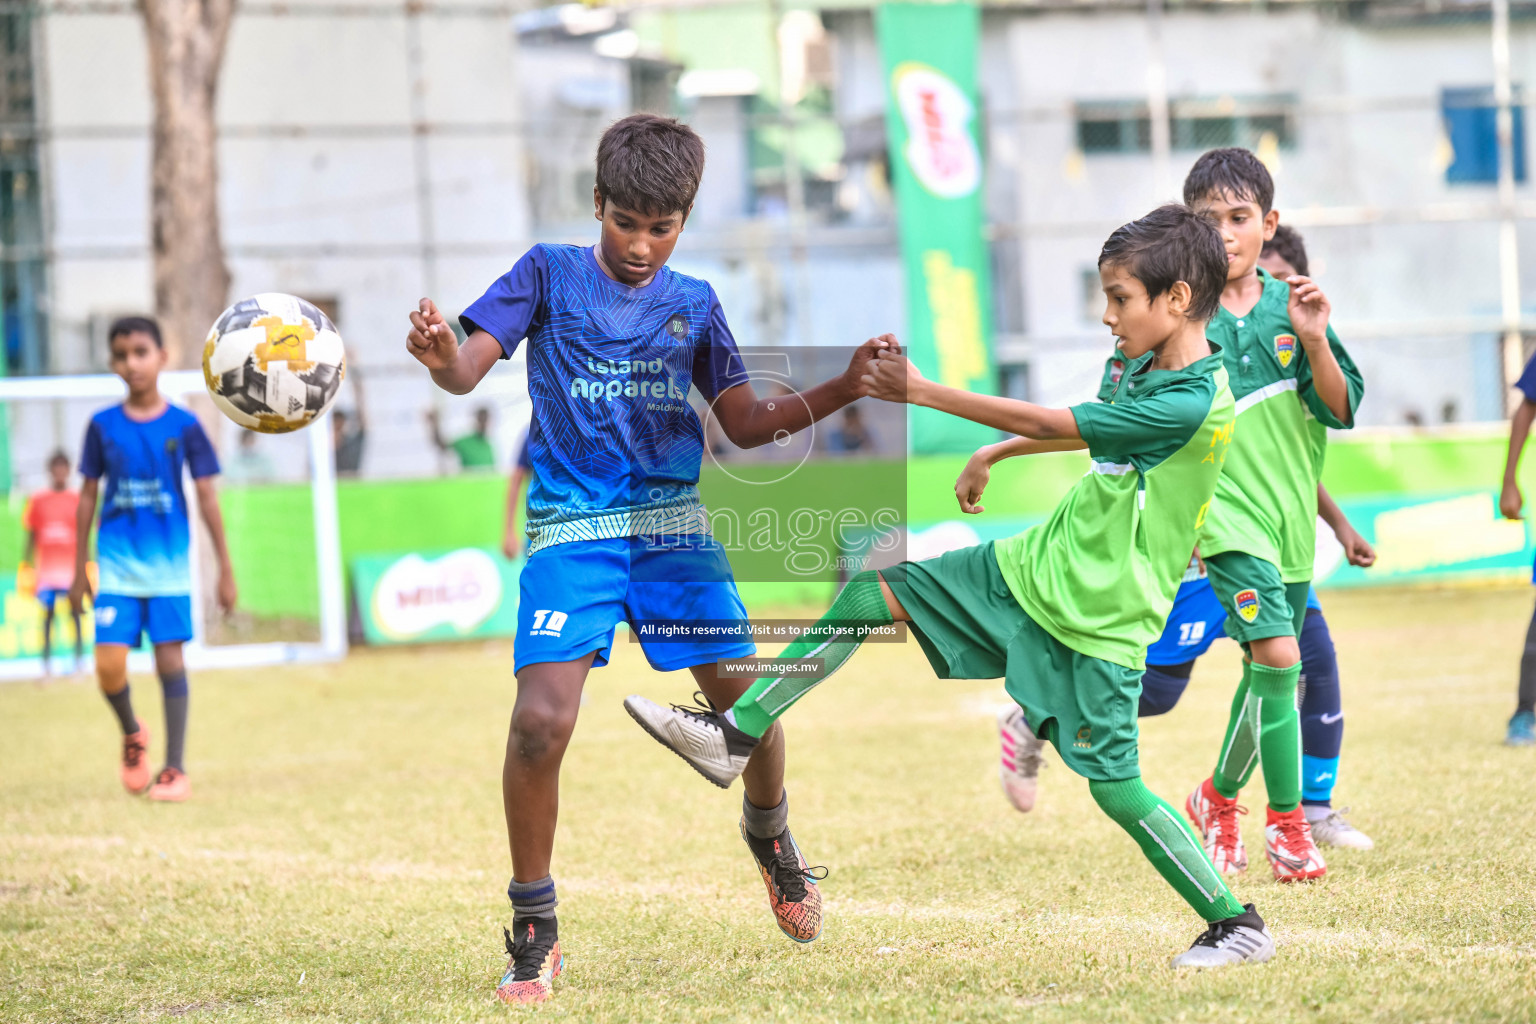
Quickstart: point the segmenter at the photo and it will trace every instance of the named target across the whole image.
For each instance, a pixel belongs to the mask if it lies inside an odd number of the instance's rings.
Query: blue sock
[[[1336,655],[1326,621],[1319,610],[1308,609],[1300,637],[1303,670],[1300,708],[1303,754],[1302,765],[1302,803],[1329,807],[1337,776],[1344,726]]]
[[[1331,797],[1337,778],[1339,758],[1321,758],[1304,754],[1302,760],[1302,803],[1312,805],[1331,806]]]

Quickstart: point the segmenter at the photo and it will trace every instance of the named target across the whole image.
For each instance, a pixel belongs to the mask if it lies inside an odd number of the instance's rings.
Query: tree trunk
[[[156,309],[172,367],[190,367],[200,363],[203,338],[227,303],[230,276],[223,252],[218,206],[217,139],[215,109],[219,73],[236,0],[139,0],[147,37],[154,112],[151,209]]]

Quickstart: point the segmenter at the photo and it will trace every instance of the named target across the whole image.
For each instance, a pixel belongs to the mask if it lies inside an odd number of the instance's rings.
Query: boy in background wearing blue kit
[[[189,515],[181,478],[185,466],[194,478],[200,513],[212,539],[219,567],[217,602],[226,613],[236,605],[236,590],[214,483],[220,467],[208,437],[192,413],[167,401],[158,391],[158,376],[167,361],[158,326],[151,318],[129,317],[115,321],[109,332],[112,370],[129,386],[126,400],[94,414],[87,429],[79,467],[83,479],[78,508],[75,572],[70,591],[71,606],[79,608],[91,588],[86,573],[89,534],[100,496],[101,518],[97,538],[99,589],[94,602],[96,666],[100,688],[118,719],[124,737],[120,778],[130,793],[146,793],[153,800],[179,802],[191,796],[183,759],[189,693],[181,645],[192,637]],[[128,650],[138,647],[146,633],[153,647],[164,700],[167,761],[152,783],[146,759],[149,733],[132,708],[127,672]]]

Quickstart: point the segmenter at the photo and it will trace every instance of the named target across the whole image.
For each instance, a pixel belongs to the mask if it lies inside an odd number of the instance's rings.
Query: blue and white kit
[[[198,479],[219,473],[219,464],[212,445],[192,412],[170,403],[154,420],[139,422],[129,417],[121,405],[95,413],[88,426],[78,471],[85,478],[102,480],[97,545],[99,584],[95,605],[95,643],[137,646],[146,632],[152,644],[191,639],[190,522],[182,480],[184,466]]]
[[[723,552],[709,537],[708,519],[696,489],[705,442],[702,424],[687,399],[692,386],[708,401],[748,378],[717,297],[708,283],[663,267],[646,287],[631,288],[605,275],[590,247],[538,244],[459,317],[466,332],[484,330],[496,339],[508,359],[523,339],[528,339],[528,381],[533,413],[527,444],[532,473],[528,497],[528,558],[522,572],[515,670],[539,662],[570,661],[597,650],[596,665],[605,664],[618,621],[745,622],[745,613]],[[648,659],[658,668],[678,668],[755,653],[755,646],[738,631],[722,639],[658,639],[638,631]]]

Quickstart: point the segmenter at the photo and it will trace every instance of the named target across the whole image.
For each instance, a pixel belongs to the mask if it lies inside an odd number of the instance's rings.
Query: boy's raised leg
[[[513,873],[507,892],[515,913],[513,927],[507,935],[508,967],[497,989],[498,999],[514,1003],[543,1002],[552,994],[552,982],[563,966],[555,910],[558,900],[550,869],[558,808],[558,788],[561,763],[576,723],[582,689],[596,651],[574,661],[534,663],[517,672],[518,691],[510,723],[503,772],[503,801]]]
[[[874,627],[909,620],[906,612],[879,573],[867,570],[856,575],[839,593],[828,612],[803,637],[788,645],[778,657],[784,659],[820,658],[825,664],[817,676],[777,675],[758,678],[726,713],[697,712],[677,707],[665,708],[639,695],[625,699],[625,709],[645,730],[721,788],[726,788],[742,773],[759,741],[790,706],[842,666],[864,640],[857,627]]]
[[[129,793],[139,794],[145,792],[152,782],[147,760],[148,731],[137,718],[132,708],[127,671],[128,647],[122,644],[105,643],[96,645],[96,662],[99,687],[116,716],[124,737],[120,770],[120,780]]]

